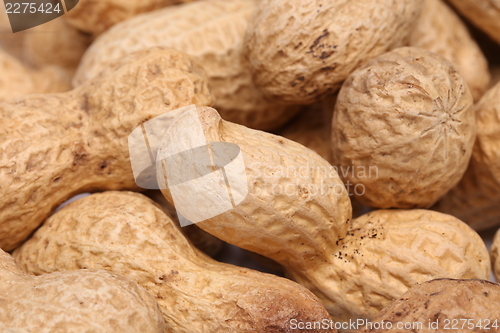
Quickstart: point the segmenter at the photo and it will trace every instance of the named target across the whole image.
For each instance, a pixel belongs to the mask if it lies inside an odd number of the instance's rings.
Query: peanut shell
[[[490,77],[487,61],[479,46],[471,36],[466,26],[461,20],[458,15],[441,0],[425,0],[423,9],[419,19],[411,35],[409,45],[413,47],[418,47],[441,55],[455,65],[469,87],[473,96],[475,101],[478,101],[488,88]]]
[[[147,12],[159,9],[163,7],[177,4],[190,2],[195,0],[143,0],[139,1],[129,0],[79,0],[78,5],[64,16],[68,23],[83,32],[97,36],[114,25],[120,22],[131,18],[136,15]]]
[[[493,86],[475,106],[477,122],[477,136],[471,160],[466,173],[458,185],[449,192],[433,209],[456,216],[476,230],[483,230],[500,225],[500,170],[500,82]]]
[[[495,41],[500,44],[500,2],[497,0],[448,0],[461,14],[473,23],[473,24],[486,33]]]
[[[0,203],[0,248],[10,251],[19,245],[62,203],[77,193],[110,189],[138,189],[133,176],[128,149],[128,137],[135,128],[148,120],[171,110],[191,104],[210,105],[212,100],[204,73],[188,56],[177,51],[155,48],[125,57],[108,68],[108,72],[67,93],[28,96],[9,102],[0,103],[0,116],[2,120],[2,130],[0,134],[0,192],[2,199]]]
[[[346,183],[359,187],[357,197],[364,205],[380,208],[429,208],[459,182],[465,171],[471,155],[476,133],[475,117],[472,96],[466,84],[453,65],[437,54],[416,48],[406,47],[391,51],[372,60],[351,74],[344,84],[339,94],[333,119],[332,138],[334,164],[341,170],[340,175]]]
[[[498,316],[498,305],[500,301],[500,285],[484,280],[476,280],[437,279],[419,285],[412,288],[399,299],[383,310],[373,321],[373,327],[378,323],[386,322],[385,329],[365,329],[363,333],[389,332],[442,333],[453,331],[462,332],[487,332],[496,333],[500,332]],[[398,329],[397,323],[409,325],[407,329]],[[393,323],[392,328],[388,330],[387,323]]]
[[[166,333],[163,316],[155,299],[142,288],[130,281],[118,275],[103,271],[92,271],[84,270],[76,272],[62,272],[36,277],[25,274],[10,255],[0,250],[0,331],[8,333],[26,332],[49,333],[57,332],[78,333],[103,332],[112,333],[133,333],[137,332],[152,333]]]
[[[127,54],[155,46],[169,47],[188,54],[200,63],[207,72],[210,88],[215,98],[215,106],[224,119],[251,127],[266,130],[279,128],[295,115],[300,110],[295,106],[286,106],[267,99],[263,95],[254,85],[248,63],[243,52],[243,40],[248,20],[258,1],[254,0],[207,0],[179,6],[173,6],[135,17],[114,27],[100,37],[89,49],[83,58],[73,81],[75,87],[94,77],[108,66]]]
[[[329,94],[336,92],[348,75],[363,63],[393,48],[405,45],[422,7],[423,1],[417,0],[358,0],[354,1],[340,0],[297,0],[293,1],[283,0],[262,0],[250,20],[245,39],[245,52],[250,62],[256,85],[270,98],[289,103],[310,104]]]
[[[15,252],[15,256],[25,270],[31,273],[44,274],[56,271],[75,270],[84,268],[105,269],[125,276],[147,289],[157,300],[163,311],[168,332],[176,333],[207,332],[229,332],[249,333],[290,332],[290,320],[309,321],[320,321],[330,317],[317,298],[309,291],[296,283],[276,276],[217,262],[196,249],[183,235],[176,224],[156,205],[148,198],[140,194],[129,192],[106,192],[89,196],[69,204],[48,219],[32,238]],[[332,332],[329,330],[304,330],[304,332]]]
[[[371,212],[353,220],[346,237],[340,241],[341,246],[331,257],[329,265],[325,265],[316,272],[311,272],[309,282],[296,280],[313,290],[320,290],[322,295],[317,293],[334,320],[339,321],[347,321],[351,319],[372,319],[384,308],[397,299],[413,286],[419,283],[439,278],[474,279],[489,279],[490,261],[488,252],[480,236],[464,223],[452,216],[431,211],[418,210],[380,210]]]

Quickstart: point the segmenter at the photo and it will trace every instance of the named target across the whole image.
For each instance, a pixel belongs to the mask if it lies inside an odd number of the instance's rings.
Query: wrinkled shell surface
[[[493,272],[497,281],[500,281],[500,231],[497,231],[496,235],[495,236],[491,250],[491,260],[492,264]]]
[[[39,277],[29,276],[23,273],[10,255],[0,250],[0,331],[8,333],[13,332],[26,332],[49,333],[57,332],[78,333],[104,332],[111,333],[164,333],[165,325],[162,314],[155,300],[142,288],[120,276],[102,271],[84,271],[56,273]]]
[[[310,286],[311,290],[320,290],[324,296],[318,294],[334,320],[343,321],[361,318],[372,319],[385,307],[398,298],[414,285],[438,278],[481,279],[488,279],[490,271],[489,254],[480,236],[464,223],[454,217],[427,210],[380,210],[371,212],[353,220],[346,237],[340,242],[341,246],[333,255],[329,265],[325,265],[315,272],[309,273],[315,277],[316,286]]]
[[[423,1],[417,0],[358,0],[354,1],[344,0],[262,0],[250,20],[245,39],[245,53],[250,61],[256,84],[268,97],[290,103],[311,104],[325,95],[335,92],[350,73],[363,63],[395,47],[403,46],[418,17]]]
[[[472,97],[467,86],[455,68],[441,56],[421,49],[408,47],[394,50],[372,60],[349,76],[339,94],[333,119],[332,140],[334,161],[346,183],[361,186],[365,193],[357,198],[366,205],[381,208],[402,208],[429,207],[455,186],[464,174],[471,155],[476,133],[475,119]]]
[[[145,121],[164,113],[190,104],[211,105],[211,97],[203,71],[186,55],[173,50],[151,49],[125,58],[114,64],[115,69],[67,93],[29,96],[9,102],[0,103],[0,116],[3,121],[0,136],[0,246],[5,250],[11,250],[17,246],[50,215],[57,206],[77,193],[110,189],[136,189],[129,158],[127,139],[132,130]]]
[[[281,264],[287,269],[292,269],[303,274],[315,269],[338,248],[338,240],[346,234],[351,215],[351,204],[346,190],[334,168],[325,160],[311,150],[297,143],[275,135],[251,129],[222,120],[215,109],[200,106],[197,110],[207,142],[225,142],[238,144],[244,160],[248,193],[245,199],[232,209],[213,218],[197,223],[200,228],[229,243],[270,258]],[[177,143],[182,151],[192,132],[191,128],[180,126],[175,122],[167,132],[164,140]],[[159,182],[165,197],[172,203],[170,193],[166,186],[166,180],[160,177]],[[158,175],[164,175],[160,168]],[[192,202],[194,206],[203,203]]]
[[[207,0],[185,5],[171,7],[135,17],[118,25],[100,37],[89,49],[82,61],[74,79],[74,84],[78,85],[95,76],[110,64],[127,54],[154,46],[165,46],[187,53],[199,62],[207,72],[210,88],[215,98],[215,106],[224,119],[251,127],[268,130],[279,128],[298,112],[298,108],[294,106],[285,106],[266,99],[253,83],[248,62],[243,55],[243,40],[248,20],[256,5],[257,0]]]
[[[410,37],[410,46],[422,48],[426,50],[440,54],[456,66],[462,76],[470,89],[475,101],[478,101],[487,89],[490,81],[490,75],[487,60],[476,42],[471,36],[466,26],[454,11],[450,8],[441,0],[425,0],[423,9],[419,19]]]
[[[19,60],[0,49],[0,101],[3,101],[20,97],[30,94],[63,92],[71,89],[70,78],[67,74],[57,67],[47,67],[37,70],[32,69],[26,66]]]
[[[500,43],[500,4],[499,0],[448,0],[459,12],[473,23],[479,28],[485,32],[494,40]]]
[[[331,129],[333,112],[337,98],[334,94],[323,101],[306,107],[301,113],[282,129],[277,133],[286,138],[301,144],[308,148],[313,150],[330,163],[333,164],[333,160],[330,140],[331,136]],[[364,207],[354,196],[350,195],[353,210],[352,213],[353,218],[363,215]]]
[[[494,226],[500,225],[500,108],[500,82],[488,91],[476,106],[477,130],[477,136],[471,160],[467,171],[459,184],[448,193],[433,209],[456,216],[477,230],[484,230]]]
[[[100,34],[117,23],[129,19],[138,14],[155,10],[167,6],[194,1],[195,0],[143,0],[139,1],[133,0],[79,0],[79,4],[65,15],[65,19],[73,26],[79,30],[96,36]]]
[[[405,333],[410,331],[417,333],[446,333],[451,331],[462,332],[484,332],[499,333],[499,329],[493,326],[498,317],[498,305],[500,301],[500,285],[484,280],[467,280],[437,279],[414,287],[396,301],[382,311],[373,321],[381,323],[382,321],[394,323],[394,329],[367,329],[362,333],[390,332]],[[422,323],[420,329],[414,326],[413,330],[402,330],[396,328],[398,322],[403,323]],[[438,327],[429,328],[429,323],[437,323]],[[485,329],[487,321],[489,318],[489,326]],[[474,324],[474,328],[469,327],[470,322]],[[459,322],[455,326],[453,319]],[[465,323],[466,318],[472,320]]]
[[[157,300],[163,311],[168,331],[173,333],[212,332],[253,332],[291,332],[289,323],[292,318],[301,321],[319,321],[330,317],[316,297],[305,288],[289,280],[243,268],[217,262],[195,249],[169,217],[148,198],[140,194],[129,192],[106,192],[101,194],[95,194],[72,203],[56,213],[35,233],[34,237],[14,252],[19,263],[29,272],[37,274],[85,268],[104,269],[123,275],[147,289]],[[303,332],[318,332],[316,329]]]

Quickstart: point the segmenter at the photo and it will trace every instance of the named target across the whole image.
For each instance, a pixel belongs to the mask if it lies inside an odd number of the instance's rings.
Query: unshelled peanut
[[[262,0],[250,19],[245,40],[245,52],[250,62],[256,85],[270,98],[289,103],[310,104],[339,89],[341,84],[351,72],[367,61],[391,49],[405,45],[420,13],[423,1],[417,0],[293,0]]]
[[[0,135],[0,192],[2,199],[0,206],[0,247],[7,251],[13,249],[28,237],[50,214],[57,206],[77,193],[110,189],[137,189],[130,164],[127,139],[132,130],[146,121],[170,110],[191,104],[210,105],[212,101],[204,72],[186,55],[176,51],[155,48],[125,57],[108,68],[108,72],[67,93],[29,96],[9,102],[0,103],[0,113],[3,129]]]
[[[135,17],[112,28],[95,41],[84,56],[73,81],[74,85],[78,85],[94,77],[110,64],[129,53],[155,46],[169,47],[188,54],[198,61],[207,72],[210,88],[215,98],[215,106],[224,119],[250,127],[266,130],[277,129],[293,117],[299,111],[298,107],[282,105],[271,99],[266,99],[254,85],[248,61],[243,50],[243,40],[249,17],[256,6],[258,0],[206,0],[178,6],[174,6]]]
[[[287,279],[217,262],[199,251],[184,237],[176,224],[156,205],[148,198],[140,194],[128,192],[104,192],[81,199],[66,206],[48,219],[29,241],[15,251],[15,256],[25,270],[31,273],[42,274],[59,271],[87,268],[108,270],[125,276],[147,289],[157,300],[163,311],[168,332],[176,333],[209,332],[229,332],[249,333],[290,332],[290,321],[294,319],[300,321],[320,321],[330,317],[317,298],[305,288]],[[330,330],[304,330],[301,332],[333,332]]]
[[[338,97],[333,119],[332,138],[334,165],[343,171],[339,173],[347,185],[358,187],[357,197],[364,205],[380,208],[427,208],[435,203],[460,181],[467,167],[472,151],[476,134],[476,125],[472,96],[466,84],[453,65],[440,55],[417,48],[405,47],[391,51],[373,59],[350,75],[343,85]]]
[[[471,161],[465,174],[457,186],[452,189],[433,209],[456,216],[477,230],[483,230],[500,225],[500,180],[500,129],[500,82],[489,90],[475,106],[475,112],[477,120],[477,135]]]
[[[338,190],[339,178],[333,167],[310,150],[300,145],[280,137],[223,121],[214,109],[201,107],[196,110],[207,141],[238,144],[244,160],[248,193],[245,199],[228,211],[197,223],[199,227],[227,242],[270,258],[281,264],[291,276],[318,296],[337,322],[357,318],[370,318],[414,284],[436,278],[487,278],[490,270],[489,255],[481,238],[468,226],[452,216],[424,210],[392,211],[375,211],[350,222],[350,202],[343,184]],[[172,193],[167,185],[174,182],[164,171],[169,160],[165,156],[171,147],[175,151],[185,151],[190,148],[191,129],[181,117],[188,117],[187,110],[168,129],[158,156],[158,177],[162,191],[169,201],[173,202]],[[207,204],[192,197],[190,205],[195,208]],[[210,188],[211,182],[197,184],[201,188]],[[177,204],[177,210],[184,208]]]
[[[488,67],[488,62],[477,43],[470,34],[467,28],[458,15],[441,0],[424,0],[424,6],[419,19],[414,29],[411,34],[409,46],[418,47],[441,55],[455,65],[469,87],[473,96],[477,102],[487,89],[491,78]]]
[[[142,288],[130,281],[118,275],[103,271],[93,271],[83,270],[75,272],[67,272],[55,273],[38,277],[25,274],[10,255],[0,249],[0,331],[8,333],[27,332],[48,333],[61,332],[82,333],[95,332],[118,333],[165,333],[165,324],[161,311],[155,299]]]

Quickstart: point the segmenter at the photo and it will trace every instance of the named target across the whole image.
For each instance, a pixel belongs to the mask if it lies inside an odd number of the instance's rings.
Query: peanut
[[[448,0],[458,11],[480,29],[486,33],[494,40],[498,43],[500,43],[500,5],[498,0]]]
[[[130,164],[127,139],[133,129],[149,119],[173,109],[192,104],[211,105],[211,98],[203,72],[187,55],[171,50],[164,50],[155,48],[131,55],[109,67],[101,76],[67,93],[28,96],[17,100],[0,104],[3,130],[0,135],[0,191],[2,198],[0,205],[0,247],[6,250],[12,250],[28,237],[50,214],[60,204],[75,194],[95,190],[118,189],[137,189]]]
[[[138,14],[155,10],[167,6],[193,1],[195,0],[144,0],[140,1],[122,0],[79,0],[78,5],[66,14],[65,18],[69,24],[73,26],[79,30],[92,35],[97,36],[114,25],[122,21],[129,19]]]
[[[428,208],[437,201],[459,182],[467,167],[475,140],[476,130],[472,96],[466,84],[453,65],[437,54],[416,48],[406,47],[391,51],[372,60],[351,74],[344,84],[339,94],[333,119],[332,138],[334,164],[342,170],[340,174],[346,183],[362,187],[364,194],[355,196],[365,205],[380,208]]]
[[[471,36],[467,28],[455,12],[450,8],[441,0],[425,0],[423,9],[420,17],[411,35],[409,46],[421,48],[441,55],[455,65],[469,87],[473,96],[475,101],[478,101],[488,88],[490,77],[487,60],[476,42]]]
[[[74,85],[79,85],[98,74],[111,63],[132,52],[155,46],[169,47],[187,53],[200,63],[207,72],[210,88],[215,98],[215,106],[225,119],[251,127],[268,130],[279,128],[296,114],[299,109],[295,106],[286,106],[265,98],[253,83],[249,65],[243,54],[243,40],[248,20],[258,1],[254,0],[207,0],[179,6],[174,6],[139,16],[117,25],[112,29],[101,36],[89,49],[83,58],[74,79]]]
[[[141,332],[148,333],[165,333],[165,323],[161,312],[155,300],[142,288],[120,276],[103,271],[84,271],[55,273],[38,277],[26,275],[10,255],[0,250],[0,331],[5,332],[29,332],[46,333],[59,332],[86,333],[90,332],[129,333]]]
[[[484,280],[470,280],[438,279],[418,285],[412,288],[399,299],[383,310],[372,322],[372,327],[385,327],[367,329],[362,332],[380,333],[409,331],[417,333],[444,333],[454,330],[461,332],[500,332],[498,328],[498,304],[500,300],[500,285]],[[405,329],[398,328],[396,323],[407,325]],[[393,323],[389,329],[387,323]],[[382,326],[382,321],[387,324]]]
[[[422,7],[423,1],[419,0],[358,0],[354,1],[340,0],[331,1],[315,0],[290,1],[286,0],[262,0],[250,20],[245,39],[245,52],[250,62],[256,85],[270,98],[289,103],[310,104],[329,94],[336,92],[348,75],[363,63],[393,48],[405,45]]]
[[[458,217],[476,230],[483,230],[500,225],[500,208],[498,204],[500,197],[500,133],[498,129],[500,124],[500,82],[493,86],[476,105],[475,110],[477,121],[477,136],[471,160],[466,173],[458,185],[449,192],[433,209]]]
[[[336,321],[372,317],[386,305],[401,295],[414,284],[441,277],[464,278],[487,278],[490,270],[489,255],[480,237],[468,226],[454,217],[431,211],[420,210],[398,211],[376,211],[363,216],[350,223],[350,204],[345,188],[338,192],[334,190],[339,182],[337,174],[329,164],[307,148],[277,136],[253,130],[221,120],[218,114],[212,108],[198,108],[196,111],[208,142],[237,143],[244,158],[248,193],[243,201],[226,212],[197,223],[200,228],[229,243],[265,256],[281,264],[291,276],[318,296]],[[167,185],[173,180],[165,173],[168,151],[187,151],[192,127],[186,127],[188,113],[179,116],[167,131],[158,155],[158,179],[164,195],[172,203],[172,194]],[[190,207],[203,207],[206,203],[190,196]],[[276,184],[282,187],[291,184],[294,191],[272,191]],[[186,207],[176,204],[176,208],[186,218],[192,211],[185,212]],[[210,189],[211,182],[198,182],[197,187]],[[315,184],[321,191],[306,190],[307,184]],[[291,170],[308,170],[300,174],[286,173]],[[318,176],[322,169],[332,171],[325,176]]]
[[[289,328],[291,318],[303,321],[320,321],[330,317],[316,297],[306,289],[291,281],[271,275],[216,262],[196,249],[184,237],[176,224],[157,206],[148,198],[140,194],[128,192],[106,192],[81,199],[66,206],[47,220],[34,236],[15,252],[15,256],[25,270],[31,273],[38,274],[86,268],[105,269],[125,276],[147,289],[157,300],[164,314],[168,332],[233,332],[246,333],[291,332]],[[305,330],[302,332],[320,332],[317,330]]]

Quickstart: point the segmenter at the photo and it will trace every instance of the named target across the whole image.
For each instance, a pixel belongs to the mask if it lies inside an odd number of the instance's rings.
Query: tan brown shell
[[[132,0],[79,0],[78,5],[70,11],[66,13],[65,18],[69,24],[73,26],[79,30],[92,35],[97,36],[114,25],[120,22],[131,18],[136,15],[147,12],[159,9],[163,7],[190,2],[196,0],[142,0],[138,1]]]
[[[223,246],[224,242],[199,228],[196,224],[181,227],[181,231],[194,246],[203,252],[212,257],[219,253]],[[144,194],[157,203],[168,216],[178,225],[180,225],[177,217],[177,213],[174,206],[169,203],[159,190],[144,191]]]
[[[422,333],[473,332],[487,332],[496,333],[500,332],[498,318],[498,305],[500,301],[500,285],[484,280],[476,280],[438,279],[418,285],[412,288],[400,298],[382,311],[377,317],[373,319],[371,328],[359,332],[368,333],[388,333],[392,332],[397,333],[409,332]],[[384,329],[373,328],[378,324],[380,328],[382,321],[387,322]],[[398,328],[398,324],[407,325],[406,328]],[[388,329],[387,323],[392,323],[392,328]]]
[[[77,68],[81,59],[91,42],[91,38],[87,35],[77,30],[66,22],[65,16],[28,30],[29,32],[24,39],[23,50],[23,56],[29,64],[38,68],[48,65],[54,65],[65,68],[72,76]]]
[[[280,137],[246,128],[223,121],[212,108],[197,108],[199,119],[208,142],[230,142],[239,145],[244,158],[248,190],[248,196],[231,210],[196,224],[201,228],[229,243],[271,258],[282,265],[291,276],[318,296],[335,320],[373,316],[391,301],[398,297],[414,284],[438,277],[469,278],[486,278],[489,273],[489,255],[480,237],[465,224],[454,217],[430,211],[377,211],[363,216],[350,223],[350,202],[344,187],[341,193],[332,192],[339,180],[336,172],[316,179],[314,172],[304,172],[305,177],[286,176],[283,171],[308,166],[309,170],[321,170],[327,162],[304,147]],[[183,137],[191,131],[178,121],[168,131],[165,139],[173,145],[173,134]],[[271,190],[272,186],[290,184],[297,186],[298,192],[275,192]],[[307,190],[307,184],[322,184],[325,192],[322,196]],[[163,192],[167,199],[172,200],[170,190],[164,187]],[[164,186],[169,180],[160,180]],[[193,205],[204,204],[193,201]]]
[[[372,319],[384,308],[397,299],[413,286],[419,283],[439,278],[474,279],[489,279],[490,263],[488,252],[480,236],[464,223],[452,216],[426,210],[380,210],[371,212],[354,220],[345,238],[340,241],[341,246],[336,252],[332,252],[331,262],[314,272],[310,272],[310,283],[304,284],[312,290],[319,290],[323,293],[318,295],[335,321],[347,321],[351,319]]]
[[[217,142],[232,143],[238,145],[244,160],[248,193],[242,202],[226,212],[196,224],[200,228],[225,241],[242,248],[268,257],[289,268],[302,272],[308,272],[323,264],[323,257],[329,257],[338,247],[338,241],[347,231],[351,216],[352,209],[348,194],[335,169],[315,152],[299,144],[279,136],[251,129],[225,121],[221,118],[215,109],[198,106],[197,111],[207,142]],[[184,143],[169,136],[175,133],[185,136],[193,131],[191,127],[185,127],[183,123],[174,123],[166,134],[164,140],[180,144]],[[158,171],[160,186],[165,197],[172,203],[170,190],[165,185],[168,181],[161,168]],[[193,201],[192,204],[201,206],[205,203]]]
[[[459,184],[448,193],[433,209],[456,216],[476,230],[483,230],[500,225],[500,129],[500,82],[493,86],[476,105],[477,131],[477,136],[471,160],[467,171]]]
[[[339,89],[341,84],[351,72],[370,59],[394,48],[404,45],[419,15],[423,1],[417,0],[365,0],[357,1],[339,0],[335,1],[321,0],[303,0],[299,1],[277,0],[263,0],[259,4],[250,21],[245,39],[245,53],[250,61],[256,85],[270,98],[289,103],[310,104]]]
[[[461,20],[459,16],[441,0],[425,0],[423,9],[414,30],[412,31],[409,45],[413,47],[418,47],[441,55],[455,65],[469,87],[473,96],[475,101],[478,101],[488,88],[490,77],[487,60],[476,41],[472,38],[466,26]]]
[[[320,321],[330,317],[317,298],[305,288],[289,280],[272,275],[217,262],[196,249],[183,235],[176,224],[156,205],[149,199],[141,194],[129,192],[105,192],[86,197],[68,205],[50,217],[34,236],[15,252],[15,256],[24,269],[31,273],[42,274],[59,271],[87,268],[108,270],[125,276],[147,289],[156,299],[163,311],[168,332],[177,333],[205,332],[238,333],[250,333],[290,332],[290,321],[294,319],[301,321]],[[304,332],[333,332],[330,330],[304,330]]]
[[[108,72],[67,93],[27,96],[13,101],[0,103],[0,116],[3,121],[0,136],[0,246],[5,250],[12,250],[28,237],[50,214],[57,206],[77,193],[110,189],[137,189],[132,172],[128,149],[128,137],[135,128],[146,121],[171,110],[191,104],[210,105],[212,101],[204,72],[186,55],[176,51],[155,48],[125,57],[108,68]]]
[[[286,138],[301,144],[308,148],[313,150],[330,163],[333,164],[333,159],[331,145],[330,141],[333,112],[337,98],[334,94],[323,101],[308,106],[303,110],[288,124],[277,133]],[[365,208],[352,194],[351,188],[350,197],[353,209],[352,213],[353,219],[363,214]]]
[[[294,116],[300,110],[295,106],[286,106],[265,98],[253,83],[248,61],[244,58],[243,47],[243,40],[248,20],[257,4],[257,0],[209,0],[178,6],[169,7],[136,17],[115,26],[95,41],[83,58],[73,81],[74,85],[79,85],[95,76],[108,66],[127,54],[155,46],[169,47],[188,54],[202,65],[208,76],[210,89],[215,98],[215,106],[225,120],[242,124],[249,127],[267,130],[279,128]]]
[[[500,43],[500,4],[498,0],[446,0],[449,2],[465,17],[471,21],[472,23],[485,32],[494,40],[498,43]]]
[[[80,333],[98,332],[117,333],[162,333],[166,332],[163,316],[155,299],[142,288],[130,281],[118,275],[103,271],[92,271],[84,270],[76,272],[67,272],[55,273],[38,277],[28,275],[23,272],[10,255],[0,250],[0,331],[5,332],[26,332],[49,333],[57,332]]]
[[[351,74],[344,84],[339,94],[333,119],[332,140],[334,163],[340,169],[339,173],[346,183],[357,188],[356,196],[365,205],[381,208],[423,208],[431,206],[459,182],[465,171],[471,155],[476,133],[475,117],[472,97],[466,84],[453,65],[437,54],[416,48],[406,47],[391,51],[372,60]]]

